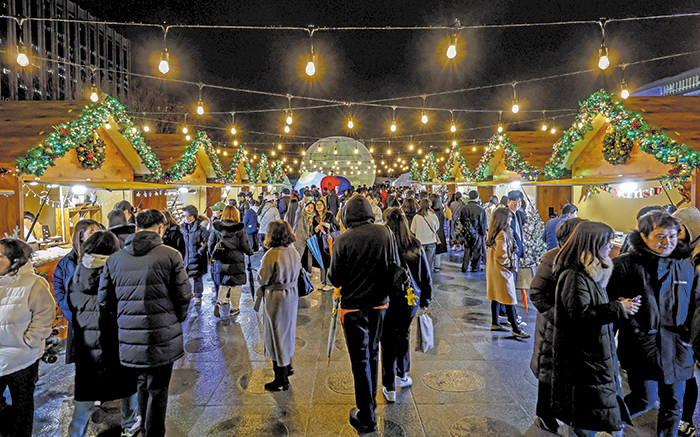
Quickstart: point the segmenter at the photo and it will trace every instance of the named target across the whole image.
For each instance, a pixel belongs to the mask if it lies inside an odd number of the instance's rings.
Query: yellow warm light
[[[161,60],[158,67],[159,71],[164,75],[168,73],[170,69],[169,62],[169,54],[167,50],[164,50],[161,55]]]

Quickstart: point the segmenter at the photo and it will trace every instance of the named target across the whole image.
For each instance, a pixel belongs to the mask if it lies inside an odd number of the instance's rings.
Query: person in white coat
[[[431,202],[427,199],[422,199],[419,205],[419,209],[412,221],[410,228],[411,231],[421,243],[428,260],[430,271],[432,272],[434,267],[433,262],[436,248],[439,238],[437,233],[439,229],[439,220],[431,208]]]
[[[32,250],[29,245],[18,239],[6,238],[0,240],[0,394],[9,387],[14,412],[10,435],[20,437],[31,437],[34,414],[34,392],[38,374],[39,361],[45,351],[45,341],[51,334],[56,312],[56,303],[50,291],[49,285],[45,279],[35,274],[30,259]]]

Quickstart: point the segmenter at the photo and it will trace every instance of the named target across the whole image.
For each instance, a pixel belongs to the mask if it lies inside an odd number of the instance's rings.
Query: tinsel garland
[[[490,140],[474,172],[470,177],[477,181],[481,181],[486,180],[488,176],[487,171],[491,160],[495,155],[496,151],[502,148],[504,152],[504,163],[507,170],[518,173],[524,180],[531,181],[537,180],[542,171],[523,160],[518,148],[510,140],[506,133],[495,133]]]
[[[83,168],[91,170],[95,170],[101,168],[106,158],[105,150],[106,144],[99,136],[94,135],[84,138],[86,139],[75,148],[80,163]]]
[[[700,163],[700,153],[685,144],[676,143],[665,134],[655,129],[643,119],[641,115],[625,108],[621,102],[612,100],[613,95],[601,90],[592,95],[589,99],[579,104],[580,108],[572,127],[565,131],[563,137],[554,144],[553,153],[545,168],[545,176],[549,179],[559,179],[568,172],[564,165],[566,158],[573,149],[576,143],[584,138],[585,134],[593,129],[593,120],[598,115],[606,116],[606,120],[617,131],[625,132],[628,140],[637,144],[641,150],[654,156],[659,162],[672,166],[664,179],[677,179],[681,181],[687,180]]]

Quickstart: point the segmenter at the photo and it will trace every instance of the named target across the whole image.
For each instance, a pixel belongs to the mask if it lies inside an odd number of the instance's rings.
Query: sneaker
[[[681,437],[692,437],[696,436],[696,427],[689,423],[681,420],[678,431],[678,436]]]
[[[383,387],[382,390],[384,396],[388,402],[392,403],[396,402],[396,400],[397,394],[395,390],[391,391],[386,389],[386,387]]]
[[[236,308],[231,308],[229,313],[230,317],[234,317],[239,315],[240,314],[240,310]]]
[[[519,327],[526,326],[527,326],[527,323],[523,321],[522,317],[519,314],[516,319],[516,321]]]
[[[490,330],[493,331],[507,331],[507,328],[501,325],[493,325],[492,323]]]
[[[221,317],[221,313],[220,309],[221,305],[218,301],[215,305],[214,310],[214,314],[216,318]]]
[[[202,304],[202,299],[200,298],[194,298],[194,306],[201,306]]]
[[[513,331],[512,333],[514,337],[516,337],[524,339],[530,338],[531,336],[523,331]]]
[[[398,375],[395,379],[395,386],[399,388],[409,387],[412,386],[412,379],[410,376],[406,375],[403,377],[398,377]]]

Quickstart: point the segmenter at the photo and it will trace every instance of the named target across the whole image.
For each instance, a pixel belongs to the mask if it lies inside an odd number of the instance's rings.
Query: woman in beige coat
[[[516,253],[516,243],[510,227],[513,215],[509,209],[503,208],[494,212],[486,243],[487,249],[486,275],[487,287],[487,297],[491,302],[492,326],[491,331],[506,331],[506,328],[499,323],[498,316],[499,303],[504,305],[509,322],[513,330],[513,336],[521,338],[529,338],[530,336],[518,327],[515,318],[514,305],[518,302],[515,287],[515,273],[517,269],[515,251]]]
[[[299,298],[297,282],[301,269],[300,257],[294,246],[295,238],[288,223],[280,220],[270,222],[264,243],[268,250],[263,257],[257,279],[260,285],[255,306],[257,311],[262,298],[263,307],[264,346],[266,355],[273,360],[274,380],[264,386],[267,391],[282,391],[290,389],[288,377],[292,374],[291,358],[294,352],[298,302]]]

